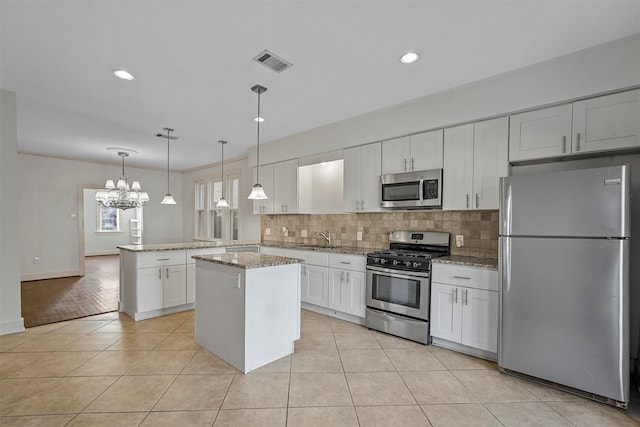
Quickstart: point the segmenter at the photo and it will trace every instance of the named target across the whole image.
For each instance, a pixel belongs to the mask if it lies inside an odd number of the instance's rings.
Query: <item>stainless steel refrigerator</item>
[[[503,372],[525,374],[617,406],[626,407],[629,397],[629,292],[630,198],[628,165],[533,175],[513,176],[501,179],[500,244],[501,317],[499,338],[498,363]]]

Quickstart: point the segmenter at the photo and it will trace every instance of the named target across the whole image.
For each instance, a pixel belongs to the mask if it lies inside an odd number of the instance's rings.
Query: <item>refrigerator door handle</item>
[[[580,151],[580,132],[578,132],[576,136],[577,136],[576,147],[576,151]]]

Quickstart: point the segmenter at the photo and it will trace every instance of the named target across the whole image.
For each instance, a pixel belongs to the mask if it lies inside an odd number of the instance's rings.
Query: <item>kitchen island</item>
[[[247,373],[294,352],[294,343],[300,336],[300,263],[300,259],[267,255],[255,253],[238,252],[215,255],[195,255],[196,265],[196,282],[195,339],[197,343],[241,371]]]

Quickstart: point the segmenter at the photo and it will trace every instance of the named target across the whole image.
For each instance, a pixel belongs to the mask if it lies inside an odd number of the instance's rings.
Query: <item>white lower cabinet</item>
[[[328,270],[327,266],[319,266],[308,264],[303,264],[301,273],[302,275],[302,286],[301,301],[307,303],[325,307],[328,305],[328,287],[329,285]]]
[[[151,268],[142,268],[137,270],[138,311],[142,312],[160,309],[163,308],[163,282],[162,267],[153,267]]]
[[[334,268],[329,268],[329,277],[328,308],[354,315],[360,317],[365,317],[365,273],[361,272]]]
[[[311,309],[319,308],[321,313],[332,315],[335,311],[363,319],[365,317],[366,263],[365,256],[359,255],[345,254],[293,249],[282,249],[278,253],[276,248],[269,248],[264,252],[262,247],[260,252],[278,254],[287,257],[299,258],[304,260],[301,269],[301,302],[311,305]]]
[[[431,299],[431,336],[491,353],[497,353],[499,299],[497,271],[472,267],[438,264],[434,262],[432,270]]]

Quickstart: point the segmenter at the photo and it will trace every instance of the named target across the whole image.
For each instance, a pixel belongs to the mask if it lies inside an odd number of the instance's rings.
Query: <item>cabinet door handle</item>
[[[344,280],[344,271],[341,271],[341,276],[340,281],[343,282]]]
[[[159,258],[161,259],[157,259],[157,261],[168,261],[171,259],[169,258]]]
[[[407,160],[405,157],[404,162],[404,170],[406,173],[407,169]]]
[[[350,282],[350,274],[348,271],[347,274],[346,281],[349,282]]]
[[[159,280],[163,279],[162,278],[162,275],[161,270],[163,269],[159,268]]]
[[[415,160],[412,156],[411,163],[411,169],[412,171],[415,170]]]
[[[169,270],[170,269],[166,268],[166,277],[168,280],[169,276]]]
[[[566,153],[566,136],[563,136],[562,139],[562,153]]]
[[[283,205],[285,206],[285,212],[289,213],[288,212],[288,204]]]
[[[348,262],[342,261],[339,263],[349,265],[352,263]]]
[[[463,293],[464,291],[464,305],[467,306],[468,304],[468,290],[464,290]]]
[[[458,288],[455,288],[454,293],[454,303],[456,303],[457,305],[458,299]]]
[[[469,194],[466,194],[466,208],[469,208],[470,206],[470,198]]]
[[[476,204],[476,208],[479,208],[479,194],[477,193],[475,194]]]
[[[306,276],[307,272],[306,270],[306,266],[304,265],[302,265],[302,275],[305,276]]]
[[[576,149],[576,151],[580,151],[580,137],[581,135],[579,131],[577,134]]]
[[[454,275],[453,278],[458,279],[470,280],[471,279],[470,277],[460,276]]]

